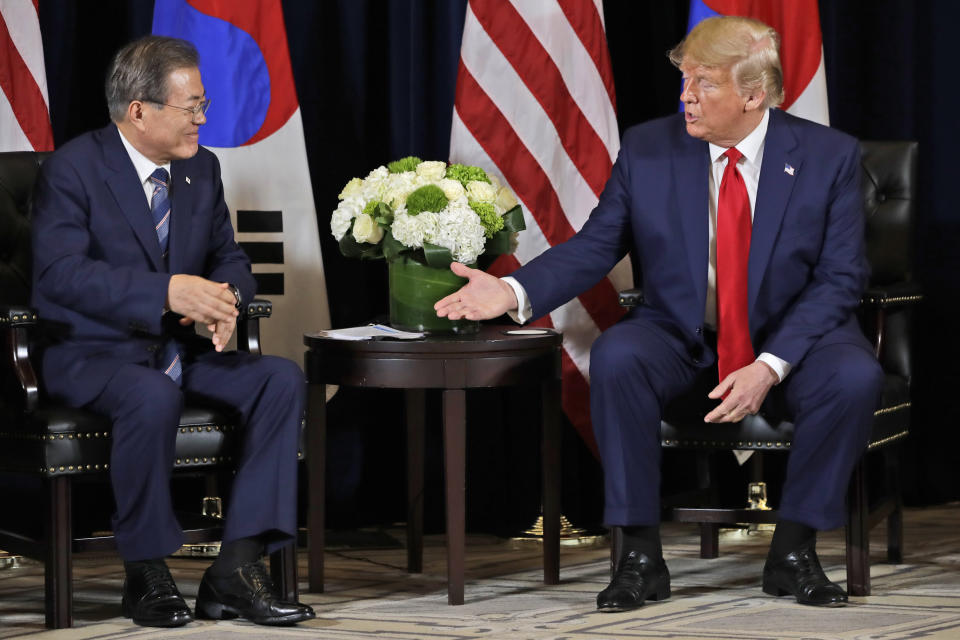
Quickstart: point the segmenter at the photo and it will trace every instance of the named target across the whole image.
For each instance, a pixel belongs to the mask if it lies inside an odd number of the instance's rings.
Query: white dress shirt
[[[708,207],[709,251],[705,316],[704,320],[706,325],[712,328],[716,327],[716,226],[719,195],[719,187],[728,160],[723,154],[727,149],[710,143],[709,150],[711,164],[708,181],[709,202]],[[738,168],[744,180],[748,195],[752,221],[756,201],[766,133],[769,122],[769,110],[767,110],[756,128],[735,146],[743,156],[738,163]],[[515,278],[508,276],[502,278],[513,290],[517,299],[517,310],[509,312],[510,317],[515,321],[522,324],[531,318],[532,308],[525,290]],[[774,355],[764,351],[756,359],[770,366],[782,381],[790,371],[791,364]]]
[[[127,140],[122,131],[119,130],[121,140],[133,164],[142,186],[149,207],[153,195],[154,185],[149,180],[152,173],[158,168],[164,168],[170,176],[171,163],[161,165],[157,165],[141,153]]]

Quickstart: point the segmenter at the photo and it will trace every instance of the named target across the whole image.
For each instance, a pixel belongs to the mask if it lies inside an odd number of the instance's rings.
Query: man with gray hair
[[[629,252],[640,271],[645,301],[597,338],[590,353],[591,415],[605,473],[605,523],[624,528],[623,552],[610,585],[596,597],[600,611],[621,611],[670,596],[670,579],[660,545],[660,423],[665,411],[680,409],[709,423],[735,422],[762,409],[792,419],[796,429],[776,528],[763,572],[763,592],[791,596],[804,605],[844,606],[848,594],[825,577],[815,551],[816,531],[838,527],[844,523],[844,495],[853,466],[865,448],[882,384],[883,374],[854,316],[868,273],[864,245],[864,219],[859,188],[859,146],[852,137],[774,109],[784,98],[777,32],[759,21],[734,16],[705,19],[669,55],[682,72],[684,113],[641,124],[625,132],[620,153],[596,208],[580,231],[502,280],[455,263],[451,268],[470,283],[435,305],[439,316],[476,320],[511,313],[518,322],[544,315],[599,281]]]
[[[282,358],[223,351],[233,333],[242,301],[254,298],[255,286],[248,258],[235,242],[216,157],[197,143],[209,104],[201,79],[196,48],[187,41],[149,35],[119,50],[107,74],[106,93],[112,124],[69,141],[41,166],[33,208],[34,304],[46,321],[61,324],[66,330],[43,354],[43,377],[47,393],[72,406],[89,408],[112,419],[111,479],[116,505],[113,527],[126,573],[122,597],[122,613],[141,626],[175,627],[193,619],[163,559],[181,546],[184,534],[173,512],[170,491],[176,433],[185,394],[236,412],[243,424],[243,437],[219,556],[201,579],[195,613],[202,618],[244,617],[258,624],[292,624],[315,617],[309,605],[282,600],[260,561],[261,555],[292,543],[296,533],[297,447],[305,394],[303,374],[295,364]],[[213,339],[201,339],[192,328],[198,322],[208,327]]]

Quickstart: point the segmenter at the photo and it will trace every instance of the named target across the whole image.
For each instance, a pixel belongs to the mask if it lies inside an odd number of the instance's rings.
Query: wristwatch
[[[242,297],[238,287],[232,284],[227,285],[235,297],[235,307],[239,310],[242,304]]]

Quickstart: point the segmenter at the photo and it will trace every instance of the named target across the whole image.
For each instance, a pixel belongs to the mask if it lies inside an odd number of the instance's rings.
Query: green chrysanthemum
[[[490,183],[490,180],[485,171],[479,167],[460,164],[451,164],[446,171],[446,177],[457,180],[466,188],[467,184],[471,181],[480,181]]]
[[[479,202],[470,200],[469,205],[478,216],[485,230],[485,237],[490,238],[504,227],[504,221],[502,217],[496,213],[493,203]]]
[[[425,211],[440,212],[448,205],[448,200],[442,189],[434,185],[426,185],[417,189],[410,193],[406,200],[407,214],[413,216]]]
[[[412,171],[423,161],[419,158],[414,156],[409,156],[390,162],[387,166],[389,173],[402,173],[408,171]]]

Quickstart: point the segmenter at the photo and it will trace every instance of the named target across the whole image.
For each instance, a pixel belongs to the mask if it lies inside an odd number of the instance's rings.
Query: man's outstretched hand
[[[167,307],[172,311],[184,316],[179,322],[183,325],[187,325],[195,321],[205,325],[213,333],[212,340],[217,351],[222,351],[233,333],[239,313],[235,306],[236,299],[229,287],[229,283],[217,283],[198,276],[182,274],[176,274],[171,277],[168,287]]]
[[[434,306],[438,316],[454,320],[465,319],[473,321],[495,318],[517,307],[516,295],[510,285],[498,278],[480,270],[470,268],[460,263],[454,262],[449,266],[456,275],[467,278],[469,282],[457,291],[438,301]]]

